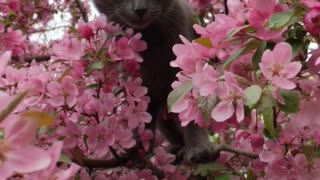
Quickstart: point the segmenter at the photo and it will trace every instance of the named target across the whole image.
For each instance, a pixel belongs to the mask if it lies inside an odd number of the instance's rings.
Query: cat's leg
[[[219,152],[216,151],[216,145],[209,141],[208,133],[208,129],[201,128],[197,125],[193,123],[191,123],[185,127],[183,127],[183,132],[185,143],[185,153],[184,157],[186,162],[189,163],[201,163],[208,162],[216,160],[219,156]]]
[[[157,112],[157,116],[155,117],[156,127],[170,144],[168,150],[169,153],[177,155],[176,156],[176,158],[175,163],[179,163],[182,162],[183,158],[183,151],[185,144],[184,142],[183,131],[178,120],[178,114],[168,113],[167,111],[167,107],[165,106],[161,106],[158,110]]]

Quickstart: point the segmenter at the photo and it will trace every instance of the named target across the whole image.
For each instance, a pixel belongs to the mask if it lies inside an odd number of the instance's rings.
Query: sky
[[[35,42],[39,42],[44,43],[45,41],[47,44],[50,40],[54,40],[61,39],[63,36],[64,32],[63,29],[65,28],[57,28],[59,29],[50,30],[43,34],[44,33],[35,33],[31,36],[31,40]],[[51,29],[55,27],[60,27],[67,26],[68,24],[68,19],[69,21],[71,17],[70,16],[68,13],[63,13],[59,12],[58,14],[54,14],[54,16],[53,20],[48,23],[47,29]],[[88,17],[89,21],[94,19],[95,17],[99,16],[99,13],[94,6],[91,0],[90,3],[91,8],[92,12],[91,13]],[[49,0],[49,3],[54,3],[53,0]]]

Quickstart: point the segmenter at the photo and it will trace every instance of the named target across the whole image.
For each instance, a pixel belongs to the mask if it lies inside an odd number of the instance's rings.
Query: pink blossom
[[[70,107],[74,106],[76,102],[78,94],[78,90],[72,77],[68,76],[65,76],[61,81],[61,83],[54,81],[48,84],[47,87],[49,93],[50,99],[49,97],[48,101],[51,105],[56,107],[64,105],[65,103]]]
[[[9,3],[9,5],[10,9],[16,12],[20,10],[20,5],[19,0],[10,0]]]
[[[118,179],[121,180],[143,180],[141,179],[150,180],[158,180],[158,178],[156,176],[152,175],[152,171],[148,169],[144,169],[141,171],[131,171],[127,174],[123,175]]]
[[[279,43],[274,47],[273,51],[267,50],[264,52],[261,61],[262,62],[258,64],[264,76],[269,80],[275,85],[278,87],[285,89],[292,89],[296,87],[295,83],[292,80],[299,72],[302,66],[299,62],[290,62],[292,59],[292,49],[291,47],[288,43],[283,42]]]
[[[132,148],[135,144],[136,143],[134,139],[133,140],[133,135],[131,131],[127,129],[123,130],[116,130],[115,133],[114,131],[116,140],[115,144],[117,144],[122,148],[129,149],[127,148]]]
[[[272,160],[265,168],[265,174],[266,172],[265,178],[270,179],[295,179],[299,180],[306,179],[313,179],[315,180],[319,174],[319,170],[317,169],[319,166],[319,160],[315,160],[315,162],[309,162],[304,154],[298,153],[300,154],[293,155],[289,155],[286,157],[281,158]]]
[[[180,35],[181,41],[182,39],[183,44],[177,44],[173,46],[173,51],[176,56],[177,56],[176,60],[171,62],[170,65],[173,67],[178,67],[182,69],[187,74],[195,72],[195,68],[197,63],[201,64],[201,61],[203,65],[204,63],[202,60],[210,59],[211,55],[210,49],[204,46],[197,43],[192,43],[188,41],[185,37],[181,36]]]
[[[45,96],[46,90],[46,86],[51,77],[50,73],[47,71],[43,65],[32,64],[27,70],[28,70],[27,75],[27,79],[19,82],[18,87],[19,91],[23,92],[28,90],[28,95],[24,102],[25,103],[30,106],[38,104],[43,98]]]
[[[80,60],[81,58],[84,54],[85,45],[84,42],[77,40],[79,39],[73,38],[65,38],[65,39],[59,42],[54,42],[50,50],[50,51],[54,56],[52,57],[56,60],[58,59],[67,60]]]
[[[206,66],[201,70],[193,75],[192,81],[195,88],[199,89],[200,95],[203,96],[209,96],[215,94],[215,90],[217,86],[217,81],[218,79],[217,74],[215,70],[212,66]]]
[[[212,0],[189,0],[189,4],[190,4],[192,8],[199,10],[202,10],[206,8]]]
[[[144,148],[145,151],[148,151],[150,146],[150,140],[152,140],[153,136],[153,134],[151,130],[149,129],[144,129],[144,127],[143,126],[139,126],[138,130],[140,139]]]
[[[174,105],[171,110],[172,112],[179,113],[179,120],[181,121],[181,125],[184,126],[188,125],[190,122],[194,121],[201,127],[207,127],[208,124],[206,122],[202,116],[201,112],[199,110],[197,98],[198,98],[198,91],[190,91],[192,92],[186,94],[183,98]],[[173,82],[172,86],[173,88],[177,88],[188,81],[190,81],[190,79],[180,74],[176,75],[179,79],[179,81],[177,81]]]
[[[320,8],[314,8],[305,14],[303,21],[306,28],[311,34],[316,36],[320,36]]]
[[[64,141],[63,139],[64,144],[64,148],[66,149],[70,149],[76,146],[81,138],[82,133],[81,132],[77,125],[78,124],[76,124],[70,120],[65,120],[65,127],[61,126],[57,131],[57,135],[64,137]]]
[[[299,0],[308,7],[311,8],[320,8],[320,4],[319,0]]]
[[[246,131],[239,129],[241,130],[236,131],[235,136],[235,138],[232,144],[234,146],[244,150],[256,152],[260,152],[261,151],[264,144],[264,140],[262,135],[257,133],[253,133]]]
[[[151,116],[147,111],[146,113],[148,102],[141,101],[143,102],[139,102],[136,107],[129,107],[126,113],[126,114],[128,118],[128,127],[131,129],[135,129],[139,124],[143,123],[147,123],[151,122],[152,117]]]
[[[320,48],[318,47],[317,49],[312,51],[311,54],[311,56],[308,62],[308,69],[310,73],[315,74],[319,74],[320,68],[320,63],[319,65],[320,59]]]
[[[204,28],[199,25],[194,25],[194,28],[197,33],[202,35],[204,37],[210,38],[211,44],[212,42],[213,47],[223,47],[228,45],[223,43],[226,39],[227,41],[227,34],[230,29],[233,29],[239,27],[241,24],[241,22],[239,22],[233,18],[229,16],[222,14],[218,14],[216,15],[215,16],[215,21],[211,23],[206,27]]]
[[[135,58],[137,54],[129,47],[129,41],[127,38],[123,37],[119,38],[121,39],[116,40],[116,38],[113,38],[108,51],[111,59],[115,61],[126,60],[131,60],[135,59]],[[140,63],[142,60],[143,59],[139,59]]]
[[[18,69],[11,66],[9,66],[5,68],[5,74],[6,78],[4,80],[5,85],[14,85],[20,83],[21,81],[26,79],[27,71],[27,69],[26,68],[22,68]]]
[[[0,78],[4,73],[8,63],[11,59],[11,53],[12,55],[11,51],[5,51],[4,53],[0,55]]]
[[[102,15],[98,17],[89,22],[88,24],[93,31],[94,32],[98,30],[101,30],[107,28],[108,24],[107,23],[106,17],[103,15]],[[117,31],[119,31],[118,29]]]
[[[134,79],[130,78],[129,77],[127,81],[123,83],[127,94],[127,100],[129,103],[130,104],[134,104],[134,102],[139,102],[142,100],[141,98],[147,94],[147,88],[142,86],[141,87],[142,81],[142,80],[143,79],[139,78]],[[148,102],[149,102],[149,99],[143,99],[145,100]],[[141,108],[146,106],[142,104]]]
[[[153,180],[157,180],[158,178],[152,174],[152,171],[148,169],[144,169],[139,172],[137,172],[137,174],[140,179]]]
[[[8,50],[12,51],[12,56],[17,56],[21,55],[21,52],[22,54],[24,49],[25,51],[26,45],[25,40],[26,42],[26,37],[21,30],[13,30],[10,28],[9,27],[8,32],[2,33],[0,35],[0,49],[3,50]]]
[[[211,117],[216,121],[218,122],[222,122],[230,118],[234,113],[236,110],[236,115],[238,123],[244,119],[244,107],[243,102],[244,94],[243,90],[239,87],[236,79],[234,74],[230,72],[225,72],[225,82],[223,82],[219,83],[217,90],[217,94],[218,96],[221,100],[214,108],[211,113]],[[234,102],[236,105],[236,107],[234,107]]]
[[[51,179],[68,180],[76,175],[77,172],[80,168],[81,167],[74,163],[71,164],[69,168],[57,168],[57,163],[60,157],[63,145],[63,143],[61,142],[55,142],[51,147],[48,152],[50,156],[51,160],[51,161],[50,165],[46,168],[42,170],[35,173],[30,174],[29,177],[27,175],[27,179],[31,180],[40,179],[44,179],[48,180]]]
[[[265,0],[249,0],[248,2],[248,6],[253,9],[249,12],[248,19],[251,26],[255,28],[259,28],[265,26],[265,25],[274,12],[275,8],[277,4],[277,1],[275,0],[263,1]]]
[[[93,34],[93,30],[88,23],[83,22],[85,21],[81,21],[78,23],[78,27],[77,29],[80,34],[83,38],[90,39],[90,38]]]
[[[179,120],[181,121],[181,125],[184,126],[188,125],[191,122],[195,120],[195,115],[198,111],[197,101],[196,100],[191,94],[186,94],[185,97],[175,104],[176,105],[172,107],[171,111],[175,113],[179,113]]]
[[[170,164],[171,163],[175,160],[175,156],[166,152],[163,147],[159,147],[154,150],[155,156],[153,156],[150,160],[156,167],[164,171],[169,172],[174,172],[176,168],[175,167],[174,165]]]
[[[23,119],[20,117],[14,116],[10,116],[4,121],[0,123],[0,127],[4,130],[4,136],[0,143],[0,163],[1,161],[0,170],[1,178],[5,179],[9,177],[15,173],[28,173],[43,169],[49,166],[51,160],[48,154],[43,150],[39,148],[32,145],[32,143],[35,139],[36,131],[38,128],[38,121],[31,119]]]
[[[109,128],[108,129],[104,123],[100,123],[99,125],[92,127],[88,127],[86,131],[87,138],[88,136],[87,143],[89,148],[93,153],[99,157],[101,157],[105,156],[108,151],[106,149],[107,147],[112,146],[115,142],[115,137],[114,133],[111,132]]]
[[[112,93],[108,93],[106,94],[102,94],[100,98],[98,99],[97,99],[90,97],[90,96],[83,100],[89,100],[93,101],[94,108],[100,117],[105,117],[111,114],[114,109],[117,105],[117,100]],[[88,103],[88,101],[87,101],[83,103]]]
[[[147,46],[146,42],[141,40],[142,36],[140,33],[135,34],[133,37],[130,38],[128,43],[130,47],[131,48],[135,51],[137,52],[141,52],[145,50],[146,50]],[[137,62],[141,62],[143,61],[139,61]]]
[[[261,39],[265,40],[276,39],[280,38],[285,28],[278,30],[271,30],[267,29],[268,19],[276,12],[280,10],[277,10],[283,8],[278,4],[276,0],[265,1],[263,0],[250,0],[248,1],[248,5],[250,8],[250,12],[249,10],[248,18],[250,25],[256,29],[255,36]]]

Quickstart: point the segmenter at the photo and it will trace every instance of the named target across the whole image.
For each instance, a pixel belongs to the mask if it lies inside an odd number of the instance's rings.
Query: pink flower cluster
[[[66,179],[75,176],[80,167],[74,163],[57,168],[56,164],[63,152],[72,158],[77,155],[72,153],[77,149],[79,153],[88,158],[99,159],[113,159],[113,152],[120,155],[125,154],[127,150],[134,147],[137,140],[143,144],[141,151],[147,152],[150,146],[150,141],[153,137],[153,133],[145,128],[145,123],[151,122],[151,115],[146,112],[150,100],[146,95],[147,89],[141,86],[142,81],[139,77],[139,63],[143,61],[138,53],[146,49],[146,43],[141,40],[141,34],[135,34],[131,28],[123,32],[120,26],[107,23],[105,17],[101,16],[87,23],[81,21],[77,27],[77,33],[67,35],[61,40],[51,41],[49,51],[51,58],[48,62],[37,63],[35,60],[30,63],[21,64],[10,62],[16,47],[7,45],[1,49],[0,58],[0,84],[3,92],[10,98],[19,93],[28,91],[27,95],[17,109],[17,113],[22,115],[24,111],[37,109],[52,115],[54,119],[53,124],[37,133],[39,126],[35,120],[30,126],[28,121],[18,116],[13,118],[9,117],[1,124],[5,135],[0,144],[0,169],[1,179],[18,175],[28,179],[44,179],[51,178]],[[163,147],[158,147],[162,150],[155,154],[155,166],[161,165],[160,169],[169,173],[174,173],[174,166],[170,164],[174,160],[174,156],[166,153]],[[24,42],[21,34],[13,32],[11,39],[1,40],[0,43],[11,42],[15,43],[14,39]],[[143,171],[132,171],[130,175],[139,177],[152,176],[147,169]],[[104,178],[120,176],[109,172]],[[168,161],[162,162],[162,158],[168,157]],[[133,134],[138,129],[138,135]]]
[[[275,0],[269,1],[251,0],[247,1],[229,0],[228,5],[229,14],[216,14],[214,21],[208,23],[205,27],[198,25],[194,25],[194,29],[201,37],[191,42],[181,37],[183,43],[174,46],[173,51],[177,57],[170,65],[182,69],[177,75],[177,80],[172,84],[173,90],[169,96],[171,111],[178,113],[182,127],[192,122],[197,123],[200,127],[209,128],[219,137],[217,142],[229,144],[233,147],[260,155],[258,159],[235,158],[234,154],[222,152],[218,162],[232,168],[239,173],[244,166],[248,170],[247,173],[252,170],[255,178],[268,179],[314,179],[319,172],[319,159],[315,152],[319,145],[319,138],[317,118],[318,114],[317,109],[319,101],[319,47],[309,53],[304,47],[308,49],[309,41],[301,38],[313,35],[316,40],[320,37],[317,31],[317,20],[319,5],[319,1],[307,1],[283,3]],[[297,48],[298,40],[301,47]],[[310,11],[300,10],[310,8]],[[204,1],[196,1],[200,4]],[[176,101],[172,102],[172,96]],[[300,26],[303,21],[304,26]]]
[[[83,179],[147,179],[156,180],[162,172],[165,179],[186,179],[191,175],[210,176],[238,179],[316,179],[320,171],[320,162],[318,150],[320,146],[319,100],[320,96],[319,81],[320,47],[309,52],[310,42],[319,45],[319,26],[320,2],[305,0],[298,1],[228,0],[227,7],[223,7],[223,1],[209,0],[188,0],[192,7],[199,13],[202,25],[193,25],[200,37],[190,42],[181,35],[182,43],[172,47],[177,58],[170,65],[180,69],[168,100],[171,112],[178,113],[182,127],[194,122],[203,128],[208,128],[211,132],[210,138],[214,143],[227,145],[235,149],[232,153],[223,151],[216,162],[192,167],[184,165],[173,165],[176,159],[174,155],[167,153],[167,145],[159,133],[154,133],[145,127],[151,120],[151,115],[146,111],[150,100],[139,76],[139,63],[143,61],[139,53],[148,48],[140,34],[115,24],[110,23],[102,16],[88,22],[79,19],[83,11],[88,10],[87,0],[78,4],[74,1],[58,1],[0,0],[0,175],[0,179],[14,178],[23,179],[70,179],[76,177]],[[52,41],[46,44],[31,41],[30,37],[33,33],[46,31],[46,26],[55,13],[67,12],[72,15],[69,30],[62,39]],[[131,159],[122,166],[105,169],[88,169],[81,161],[85,159],[96,160],[108,160],[125,156],[135,147],[139,147],[135,161]],[[48,61],[35,61],[47,57]],[[151,146],[154,150],[149,152]]]

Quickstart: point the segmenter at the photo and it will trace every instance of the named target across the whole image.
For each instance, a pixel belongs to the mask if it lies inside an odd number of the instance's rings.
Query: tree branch
[[[106,168],[106,169],[110,168],[114,168],[122,166],[125,166],[128,161],[128,159],[117,159],[103,160],[87,159],[83,159],[83,162],[81,164],[77,162],[79,164],[82,166],[90,168]]]
[[[259,155],[258,154],[245,151],[243,151],[239,149],[233,148],[232,146],[225,144],[223,144],[217,147],[217,149],[218,153],[220,151],[225,151],[234,153],[240,155],[249,157],[255,159],[259,157]]]
[[[224,0],[225,12],[226,15],[230,14],[229,13],[228,5],[227,4],[227,0]]]
[[[88,17],[86,12],[84,8],[79,0],[75,0],[75,2],[80,11],[81,14],[84,21],[87,22],[88,22]]]
[[[49,55],[39,55],[41,56],[27,57],[23,59],[25,62],[32,62],[34,60],[38,62],[41,62],[50,60],[51,56]],[[18,61],[21,59],[19,57],[15,56],[11,58],[13,59],[11,60]]]

